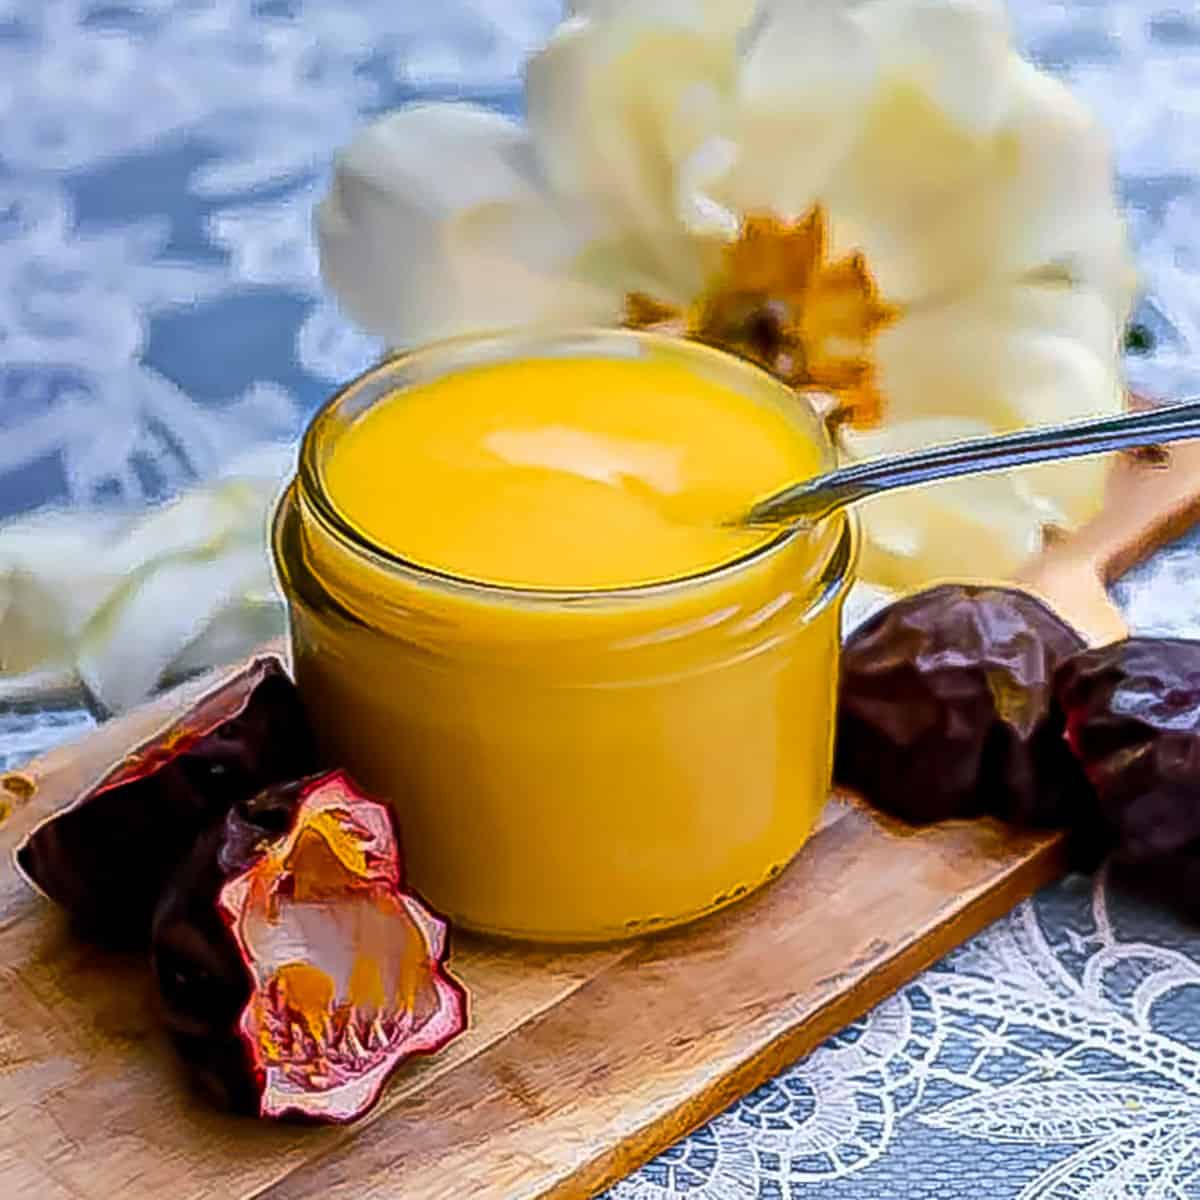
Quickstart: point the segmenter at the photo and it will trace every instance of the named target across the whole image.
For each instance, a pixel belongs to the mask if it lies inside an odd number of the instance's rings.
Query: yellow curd
[[[290,604],[297,680],[329,757],[396,806],[411,883],[429,903],[461,926],[502,936],[565,942],[611,940],[679,923],[730,903],[781,871],[810,834],[829,787],[840,610],[854,555],[851,529],[840,519],[810,533],[762,533],[727,524],[761,495],[829,464],[824,433],[801,400],[753,367],[714,351],[640,333],[502,337],[449,343],[387,363],[349,386],[318,415],[306,438],[300,473],[276,517],[276,556]]]

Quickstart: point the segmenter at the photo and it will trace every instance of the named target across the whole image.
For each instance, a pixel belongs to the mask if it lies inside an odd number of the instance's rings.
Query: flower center
[[[857,252],[837,261],[829,260],[827,220],[822,206],[816,206],[802,219],[788,223],[768,214],[746,216],[737,240],[727,246],[720,267],[701,296],[684,310],[641,293],[631,293],[626,300],[626,325],[631,328],[664,330],[732,352],[769,370],[792,388],[825,392],[836,403],[829,420],[863,427],[878,423],[884,406],[877,385],[873,346],[877,333],[899,315],[898,309],[883,302],[863,255]]]

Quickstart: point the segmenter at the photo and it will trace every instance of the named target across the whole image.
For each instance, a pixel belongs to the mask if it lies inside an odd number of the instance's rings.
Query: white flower
[[[749,355],[800,387],[832,394],[839,404],[841,449],[852,458],[964,435],[1116,411],[1123,402],[1119,347],[1133,284],[1104,141],[1073,96],[1011,50],[1001,10],[988,0],[575,0],[572,14],[527,68],[527,126],[470,105],[419,105],[373,123],[344,153],[318,217],[322,270],[348,313],[398,349],[453,334],[533,323],[657,323]],[[883,499],[865,508],[865,576],[888,586],[916,586],[946,574],[1003,577],[1038,547],[1045,525],[1073,526],[1098,507],[1105,464],[1087,460]]]
[[[292,451],[269,445],[233,463],[227,475],[131,520],[96,513],[52,512],[21,519],[0,528],[0,686],[0,694],[20,692],[20,677],[30,675],[34,687],[79,680],[103,707],[118,712],[139,702],[167,677],[238,658],[283,631],[282,610],[272,584],[267,543],[267,517],[292,458]]]

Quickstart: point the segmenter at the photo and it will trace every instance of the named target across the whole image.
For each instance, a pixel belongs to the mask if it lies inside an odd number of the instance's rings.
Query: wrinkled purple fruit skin
[[[17,851],[18,866],[41,891],[68,910],[85,936],[112,945],[144,945],[148,937],[154,909],[174,869],[204,831],[240,801],[275,783],[311,774],[317,769],[315,742],[294,684],[276,658],[263,658],[199,702],[173,726],[144,745],[71,806],[40,825]]]
[[[1042,602],[1016,589],[943,585],[900,600],[874,616],[850,636],[842,654],[835,779],[876,806],[915,825],[990,814],[1029,827],[1059,827],[1080,821],[1091,803],[1088,783],[1064,739],[1063,715],[1054,702],[1052,684],[1056,668],[1085,647],[1082,638]]]
[[[1158,881],[1168,896],[1200,912],[1200,642],[1177,639],[1134,638],[1080,654],[1059,669],[1055,682],[1056,697],[1066,715],[1068,739],[1095,789],[1098,821],[1112,847],[1114,863],[1141,886]]]
[[[263,845],[287,833],[299,804],[313,780],[304,778],[238,801],[221,822],[203,834],[164,892],[154,917],[151,941],[151,956],[168,1030],[198,1085],[220,1106],[247,1115],[259,1114],[261,1087],[249,1049],[236,1030],[238,1022],[253,993],[253,977],[219,911],[218,896],[226,883],[250,870],[263,853]]]

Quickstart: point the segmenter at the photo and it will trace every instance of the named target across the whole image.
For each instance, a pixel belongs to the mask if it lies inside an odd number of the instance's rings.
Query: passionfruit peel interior
[[[376,1102],[388,1077],[410,1056],[434,1053],[463,1030],[466,1022],[465,993],[446,969],[446,925],[403,889],[399,848],[390,808],[363,795],[343,772],[335,772],[273,789],[231,810],[220,828],[204,840],[161,904],[154,926],[154,961],[170,1024],[185,1055],[229,1105],[257,1115],[342,1123],[359,1118]]]

